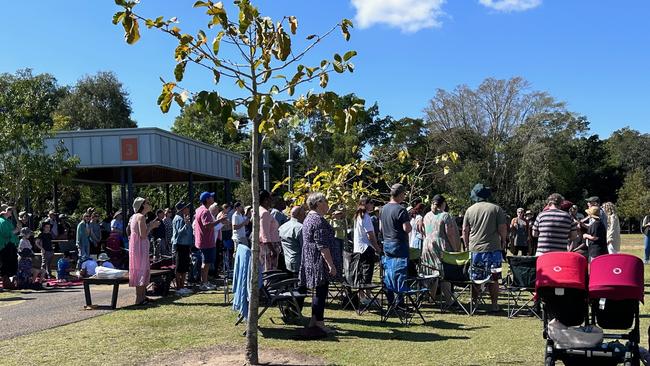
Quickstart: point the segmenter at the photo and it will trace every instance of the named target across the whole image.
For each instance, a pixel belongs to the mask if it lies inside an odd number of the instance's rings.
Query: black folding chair
[[[298,291],[298,278],[289,278],[276,281],[271,281],[263,286],[261,290],[264,296],[263,308],[259,314],[260,318],[264,314],[269,307],[277,306],[281,313],[283,321],[286,323],[293,319],[302,318],[301,309],[298,299],[305,299],[308,294]]]
[[[526,312],[541,319],[534,297],[535,291],[536,267],[536,256],[510,256],[505,259],[509,265],[509,269],[505,285],[508,301],[507,313],[509,318],[513,318],[520,313]]]

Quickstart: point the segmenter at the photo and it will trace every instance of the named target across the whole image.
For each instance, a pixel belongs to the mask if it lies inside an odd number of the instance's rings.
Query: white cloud
[[[505,12],[522,11],[528,10],[540,6],[543,0],[479,0],[479,3],[486,7],[493,9],[497,11]]]
[[[373,25],[382,23],[394,27],[401,29],[402,31],[412,33],[425,28],[438,27],[442,25],[440,18],[446,14],[441,9],[446,0],[352,0],[352,4],[356,9],[355,24],[362,28],[367,28]]]

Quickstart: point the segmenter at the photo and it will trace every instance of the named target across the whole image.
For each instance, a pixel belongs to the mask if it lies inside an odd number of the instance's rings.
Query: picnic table
[[[120,284],[128,284],[129,280],[128,276],[117,278],[98,278],[95,276],[81,279],[83,282],[85,299],[87,308],[92,308],[92,302],[90,290],[90,285],[113,285],[113,288],[111,302],[111,310],[116,308]],[[174,271],[171,269],[152,269],[150,272],[151,279],[158,277],[164,277],[165,280],[171,281],[174,275]]]

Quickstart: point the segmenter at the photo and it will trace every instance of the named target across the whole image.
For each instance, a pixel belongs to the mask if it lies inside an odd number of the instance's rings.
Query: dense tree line
[[[482,181],[494,188],[495,200],[510,211],[522,206],[539,211],[549,192],[561,192],[569,200],[581,204],[584,198],[594,195],[618,203],[622,217],[638,218],[646,214],[650,206],[650,135],[626,127],[613,132],[607,140],[589,133],[589,121],[547,93],[533,90],[528,82],[519,77],[507,80],[487,79],[476,88],[461,85],[452,90],[437,90],[421,115],[397,119],[381,115],[379,105],[375,103],[359,111],[358,122],[344,131],[330,128],[329,117],[314,112],[302,123],[287,118],[273,133],[264,136],[261,146],[270,150],[271,179],[274,183],[287,177],[286,162],[290,145],[294,155],[296,176],[301,176],[311,169],[330,170],[337,166],[364,160],[382,179],[371,184],[381,193],[390,182],[402,181],[410,185],[410,199],[431,197],[437,193],[445,193],[453,210],[459,212],[469,205],[468,191],[475,182]],[[50,156],[43,155],[42,140],[58,129],[121,128],[137,126],[132,118],[128,94],[115,75],[109,72],[83,77],[73,86],[60,86],[51,74],[33,75],[29,69],[0,75],[1,174],[16,178],[3,184],[0,193],[2,200],[21,203],[29,186],[36,209],[50,207],[52,179],[67,183],[75,161],[67,158],[64,152]],[[241,153],[246,157],[242,171],[249,179],[250,123],[245,115],[234,114],[235,128],[225,123],[222,118],[191,103],[184,106],[171,129],[175,133]],[[62,185],[65,208],[74,211],[78,205],[95,205],[102,208],[102,187],[78,188]],[[350,94],[339,98],[337,103],[343,108],[362,102],[357,96]],[[244,183],[234,191],[243,200],[249,200],[250,184]],[[147,193],[162,202],[163,188],[153,187]],[[184,192],[183,186],[173,189],[172,196],[181,196]],[[453,151],[459,159],[450,159]],[[441,163],[450,168],[441,170]]]

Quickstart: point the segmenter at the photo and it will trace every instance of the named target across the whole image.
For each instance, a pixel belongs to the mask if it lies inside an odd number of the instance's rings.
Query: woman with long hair
[[[137,197],[133,203],[134,214],[129,221],[130,230],[129,243],[129,287],[136,287],[136,305],[145,305],[150,299],[146,298],[146,288],[150,281],[150,260],[149,256],[150,244],[148,238],[149,233],[160,225],[160,221],[154,220],[147,225],[146,216],[151,210],[151,205],[145,198]]]
[[[371,284],[377,254],[381,251],[379,247],[370,214],[374,209],[374,204],[370,198],[365,197],[360,199],[354,217],[353,251],[358,258],[358,263],[355,267],[356,271],[354,274],[354,285],[365,284]],[[368,305],[369,298],[363,291],[359,294],[362,305]]]
[[[444,196],[440,195],[435,195],[432,200],[431,211],[426,214],[423,220],[423,224],[425,236],[422,249],[420,271],[424,275],[432,275],[439,274],[440,278],[444,278],[443,268],[440,261],[443,251],[452,252],[461,251],[461,246],[459,232],[455,220],[450,214],[446,212],[447,205]],[[429,290],[432,300],[436,295],[438,280],[431,282]],[[447,302],[450,301],[450,289],[442,287],[442,292]]]
[[[615,205],[611,202],[607,202],[603,204],[603,209],[607,215],[607,246],[609,254],[614,254],[620,252],[621,235],[620,232],[620,224]]]

